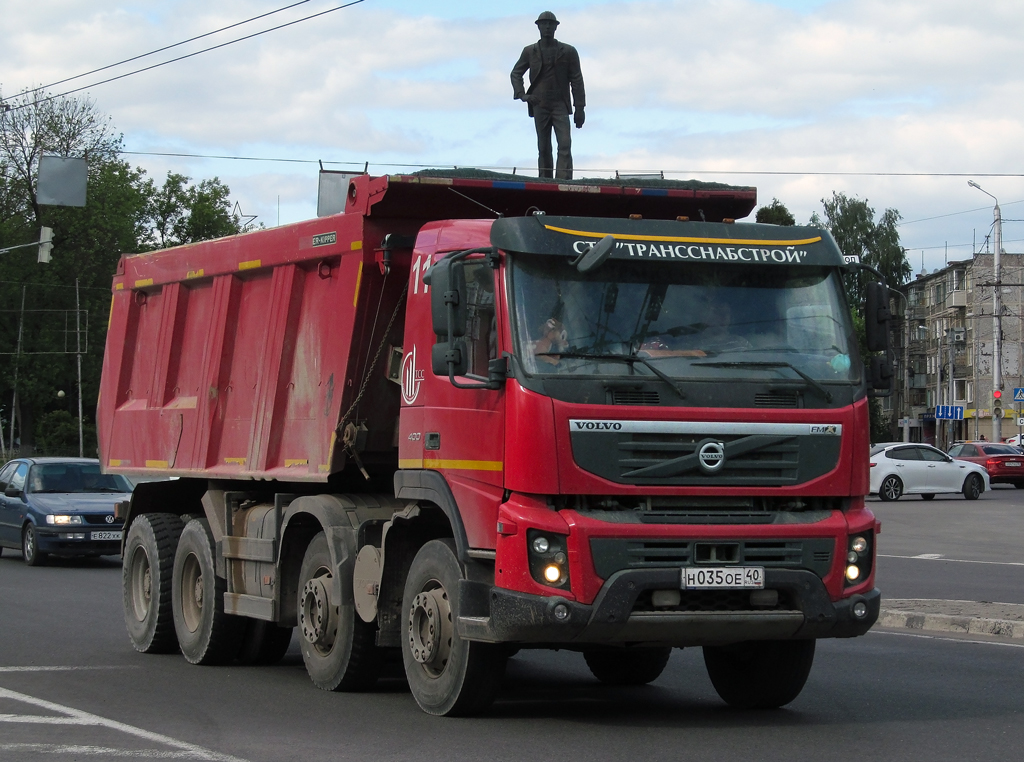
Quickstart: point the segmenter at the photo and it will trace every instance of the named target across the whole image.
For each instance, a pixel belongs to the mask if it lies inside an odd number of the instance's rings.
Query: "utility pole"
[[[993,301],[993,391],[1002,390],[1001,343],[1001,260],[1002,245],[1001,213],[997,198],[970,179],[968,185],[983,192],[994,200],[993,251],[994,284]],[[1001,417],[1002,409],[993,405],[992,428],[992,441],[998,442],[1002,440],[1001,431]]]

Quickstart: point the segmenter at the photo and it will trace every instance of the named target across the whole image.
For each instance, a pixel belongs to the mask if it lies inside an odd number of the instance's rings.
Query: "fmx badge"
[[[417,398],[424,376],[424,371],[416,368],[416,345],[407,353],[403,359],[401,371],[401,384],[403,401],[408,405],[412,405]]]
[[[837,424],[833,424],[829,425],[809,425],[809,433],[812,435],[821,435],[836,436],[841,434],[841,425]]]
[[[337,241],[337,232],[330,232],[316,235],[313,236],[312,241],[312,246],[317,247],[335,244]]]

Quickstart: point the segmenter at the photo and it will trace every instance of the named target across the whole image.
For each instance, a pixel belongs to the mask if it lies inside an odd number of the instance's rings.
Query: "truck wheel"
[[[183,525],[181,518],[175,514],[156,513],[142,515],[132,522],[126,538],[122,571],[123,607],[126,626],[134,648],[141,653],[167,653],[179,650],[171,606],[171,582],[175,553]]]
[[[903,484],[899,478],[894,475],[890,475],[883,480],[878,492],[879,498],[883,501],[896,501],[902,496],[903,490]]]
[[[969,500],[974,500],[978,499],[984,490],[984,484],[982,478],[977,474],[970,474],[965,480],[962,491],[965,498]]]
[[[404,590],[402,652],[406,675],[414,699],[425,713],[440,716],[462,716],[483,711],[491,704],[500,687],[507,659],[507,652],[503,646],[463,640],[456,632],[455,625],[459,609],[458,582],[463,577],[452,540],[434,540],[421,547],[411,564]]]
[[[250,665],[270,665],[275,664],[281,660],[290,646],[294,627],[280,627],[275,623],[262,620],[248,619],[238,655],[238,661],[243,664]]]
[[[632,647],[628,648],[600,649],[584,651],[584,658],[593,676],[603,683],[611,685],[646,685],[659,677],[667,665],[672,651],[671,647]]]
[[[300,571],[298,595],[298,623],[302,655],[309,677],[318,688],[330,691],[357,691],[370,689],[376,681],[380,670],[380,655],[375,643],[375,627],[362,621],[356,613],[353,602],[345,604],[337,600],[331,556],[326,535],[322,532],[315,536],[306,551]]]
[[[22,540],[22,553],[25,564],[32,566],[39,566],[45,564],[48,555],[38,549],[38,543],[35,528],[31,523],[27,523],[23,529]]]
[[[213,537],[207,519],[193,519],[186,524],[181,534],[175,555],[172,576],[172,608],[175,630],[182,653],[190,663],[205,665],[225,663],[232,660],[238,652],[245,622],[244,618],[227,615],[224,611],[223,600],[227,582],[215,574]]]
[[[704,646],[703,651],[707,671],[717,693],[730,706],[743,709],[761,709],[778,708],[794,700],[802,690],[812,666],[815,648],[815,640],[796,640],[792,641],[754,641],[719,647]]]

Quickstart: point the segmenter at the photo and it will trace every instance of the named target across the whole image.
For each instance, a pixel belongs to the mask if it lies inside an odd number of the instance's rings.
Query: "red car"
[[[947,453],[955,459],[973,462],[986,468],[992,484],[1001,483],[1013,484],[1016,488],[1024,488],[1024,455],[1014,446],[1004,444],[981,441],[956,444]]]

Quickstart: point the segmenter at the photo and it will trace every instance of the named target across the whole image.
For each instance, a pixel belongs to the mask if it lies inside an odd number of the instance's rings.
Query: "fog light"
[[[544,567],[544,578],[550,583],[557,583],[563,574],[561,570],[557,565],[551,564]]]
[[[868,546],[867,540],[863,537],[859,536],[852,541],[850,548],[854,551],[858,553],[862,553],[867,550]]]
[[[553,611],[554,617],[560,621],[566,620],[569,616],[569,612],[568,608],[565,604],[559,603],[554,607]]]
[[[547,553],[550,547],[548,539],[546,537],[540,536],[533,541],[532,546],[535,553],[542,554]]]
[[[853,614],[857,619],[863,619],[867,614],[867,607],[866,603],[862,601],[859,601],[854,604],[852,608]]]
[[[852,564],[856,563],[859,557],[857,553],[851,550],[847,556],[848,563]]]
[[[857,580],[860,576],[861,572],[858,566],[852,564],[847,567],[846,574],[847,579],[852,582]]]

